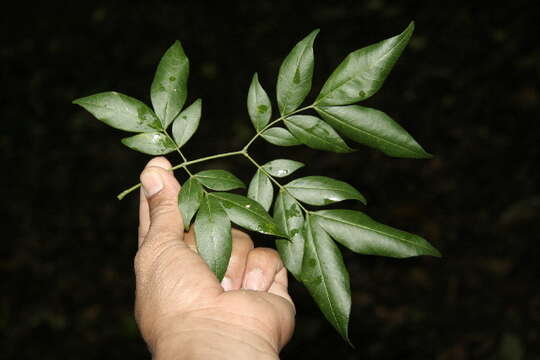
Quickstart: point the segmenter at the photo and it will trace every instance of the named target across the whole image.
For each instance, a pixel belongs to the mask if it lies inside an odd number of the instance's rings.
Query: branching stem
[[[188,161],[175,142],[167,132],[166,130],[162,130],[164,135],[175,144],[176,150],[182,159],[182,163],[174,166],[169,170],[173,171],[183,167],[190,177],[194,176],[186,166],[215,159],[239,155],[244,156],[266,175],[281,189],[288,191],[269,174],[249,155],[248,150],[251,145],[261,134],[274,125],[290,116],[315,107],[314,104],[298,109],[288,114],[283,115],[272,121],[254,135],[243,148],[242,150],[212,155],[193,160]],[[120,200],[130,193],[140,188],[141,184],[139,183],[121,192],[117,197]],[[298,202],[299,206],[307,213],[309,212]]]

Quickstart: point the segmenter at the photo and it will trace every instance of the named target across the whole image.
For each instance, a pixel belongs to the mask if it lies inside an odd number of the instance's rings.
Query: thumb
[[[178,205],[178,193],[181,187],[170,170],[158,166],[154,166],[150,163],[141,174],[140,179],[142,185],[142,189],[148,203],[149,215],[150,224],[148,234],[146,238],[153,241],[161,238],[174,236],[181,240],[183,236],[183,220]]]

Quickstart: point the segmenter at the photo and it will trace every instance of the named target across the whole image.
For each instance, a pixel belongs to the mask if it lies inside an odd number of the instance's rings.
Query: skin
[[[287,272],[277,252],[269,248],[254,248],[252,240],[246,233],[233,229],[232,254],[224,280],[220,283],[197,252],[193,228],[185,234],[177,199],[180,186],[170,170],[171,165],[165,158],[159,157],[150,161],[141,174],[142,187],[140,201],[139,248],[135,258],[136,291],[135,316],[142,335],[155,359],[279,359],[278,353],[291,337],[294,329],[295,308],[287,289]]]

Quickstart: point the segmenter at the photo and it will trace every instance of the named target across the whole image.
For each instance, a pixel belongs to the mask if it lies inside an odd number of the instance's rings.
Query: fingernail
[[[232,290],[232,281],[228,276],[224,276],[224,277],[221,282],[221,285],[225,291],[229,291]]]
[[[264,281],[263,277],[263,273],[261,269],[259,268],[255,268],[248,273],[245,279],[244,289],[254,290],[258,291],[263,290]]]
[[[155,194],[159,192],[163,187],[163,180],[158,172],[154,170],[145,170],[141,175],[141,179],[142,187],[146,197],[150,197]]]

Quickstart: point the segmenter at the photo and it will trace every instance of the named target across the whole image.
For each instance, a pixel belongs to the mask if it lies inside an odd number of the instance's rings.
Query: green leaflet
[[[413,139],[411,135],[396,122],[383,112],[375,109],[354,105],[347,106],[315,107],[316,111],[335,129],[345,136],[360,143],[379,150],[390,156],[408,158],[428,158],[432,156],[428,153]]]
[[[96,94],[74,100],[73,103],[79,105],[91,113],[94,117],[110,126],[121,130],[133,132],[149,132],[159,130],[161,126],[159,120],[150,108],[140,101],[129,96],[113,91]]]
[[[302,143],[314,149],[330,151],[341,153],[346,153],[354,151],[343,140],[334,129],[317,117],[306,115],[294,115],[285,119],[285,124],[292,134]]]
[[[314,66],[313,43],[319,31],[317,28],[295,46],[284,60],[280,67],[277,84],[277,97],[279,110],[281,115],[286,115],[297,109],[301,105],[311,88]]]
[[[231,173],[227,171],[223,170],[205,170],[195,174],[194,177],[203,185],[208,188],[212,190],[221,191],[227,191],[239,188],[245,188],[245,184],[239,179]]]
[[[249,185],[248,190],[248,197],[256,201],[263,206],[263,207],[267,212],[271,206],[273,199],[273,187],[269,178],[261,170],[257,170]]]
[[[373,220],[362,212],[350,210],[322,210],[314,213],[318,218],[321,225],[334,239],[353,251],[359,253],[364,254],[385,256],[401,258],[422,255],[430,255],[440,257],[439,251],[432,246],[424,239],[416,235],[381,224]]]
[[[174,142],[169,138],[165,135],[159,132],[148,132],[121,139],[121,142],[128,147],[132,149],[146,154],[153,155],[163,155],[171,152],[176,149]]]
[[[244,228],[266,234],[279,236],[283,237],[286,236],[280,228],[268,214],[261,205],[257,202],[244,196],[235,194],[220,192],[215,193],[210,193],[209,196],[215,198],[220,201],[232,222]]]
[[[270,143],[277,146],[290,146],[301,145],[301,142],[297,139],[286,129],[279,127],[273,127],[263,132],[261,136]]]
[[[263,165],[264,170],[272,176],[276,177],[281,178],[288,176],[295,172],[297,170],[305,166],[305,164],[297,161],[285,159],[277,159],[269,162]]]
[[[400,34],[396,36],[355,51],[349,54],[331,75],[324,85],[315,102],[320,105],[345,105],[364,100],[376,93],[380,88],[397,60],[406,46],[414,30],[414,22],[411,22],[407,28]]]
[[[308,217],[305,223],[304,232],[306,241],[301,274],[302,281],[321,310],[326,318],[340,334],[345,340],[349,341],[348,336],[348,324],[351,306],[351,298],[349,276],[342,257],[340,250],[328,235],[317,223],[312,217]]]
[[[252,80],[248,93],[247,104],[248,112],[251,120],[256,130],[259,131],[263,129],[268,123],[271,117],[272,111],[270,99],[265,91],[262,87],[259,82],[257,73],[255,73]]]
[[[363,195],[350,185],[342,181],[323,176],[308,176],[306,177],[298,178],[285,185],[285,187],[290,194],[297,199],[305,203],[316,206],[325,205],[349,199],[353,199],[361,201],[364,204],[366,204],[366,200]]]
[[[300,206],[286,191],[280,190],[274,206],[274,218],[276,222],[288,235],[288,239],[280,239],[276,240],[276,247],[287,269],[294,275],[296,279],[300,280],[305,242],[302,229],[304,224],[304,218]]]
[[[229,219],[220,202],[210,196],[203,196],[200,207],[195,220],[194,225],[198,254],[204,259],[219,280],[221,281],[226,271],[231,253],[232,248],[231,229],[231,224]]]
[[[151,87],[151,99],[153,107],[161,122],[164,129],[174,120],[182,108],[186,100],[187,94],[187,84],[189,73],[189,61],[185,54],[180,42],[176,41],[165,53],[161,59],[156,71]]]
[[[178,198],[178,204],[183,217],[183,221],[185,230],[188,231],[190,227],[191,220],[199,208],[202,199],[204,195],[204,191],[200,183],[194,178],[190,177],[183,185],[179,193]]]
[[[267,213],[274,199],[274,178],[286,177],[305,165],[299,162],[286,159],[272,160],[261,167],[248,153],[249,147],[259,135],[269,143],[279,146],[305,145],[314,149],[345,153],[354,151],[341,136],[381,151],[389,156],[409,158],[425,158],[432,157],[398,124],[382,111],[350,104],[369,98],[379,90],[411,37],[414,27],[413,22],[399,35],[350,53],[328,78],[313,104],[299,109],[311,90],[314,65],[313,44],[319,30],[312,32],[295,46],[281,64],[277,81],[276,94],[280,116],[271,123],[272,103],[255,72],[247,96],[247,110],[257,133],[241,150],[207,156],[189,161],[180,153],[185,163],[174,167],[180,168],[214,159],[242,155],[255,164],[258,169],[251,180],[247,196],[222,192],[245,187],[244,182],[226,170],[208,170],[199,172],[188,179],[178,194],[178,204],[187,231],[193,218],[199,253],[220,281],[226,272],[232,248],[231,229],[232,222],[246,229],[276,236],[276,246],[288,270],[306,286],[325,316],[344,339],[348,340],[348,324],[351,305],[349,278],[340,250],[334,240],[358,253],[401,258],[420,255],[440,256],[439,252],[423,238],[376,222],[362,212],[350,210],[335,210],[307,211],[299,202],[319,206],[350,199],[366,202],[362,194],[345,182],[322,176],[311,176],[295,179],[280,189],[274,204],[273,218]],[[135,150],[153,155],[167,154],[186,144],[198,128],[203,102],[199,99],[182,111],[186,101],[189,61],[177,40],[164,54],[157,68],[151,88],[153,110],[140,101],[116,92],[106,92],[74,100],[98,119],[115,128],[140,134],[122,139],[122,143]],[[313,108],[322,119],[299,113]],[[139,183],[118,195],[119,199],[138,188]],[[283,127],[274,126],[263,131],[269,124],[274,125],[283,120]],[[220,192],[208,193],[203,187]],[[172,130],[167,134],[167,128],[172,122]]]
[[[202,99],[197,99],[194,103],[182,111],[176,118],[173,123],[172,128],[172,135],[179,148],[183,146],[192,136],[196,131],[198,127],[201,116]]]

